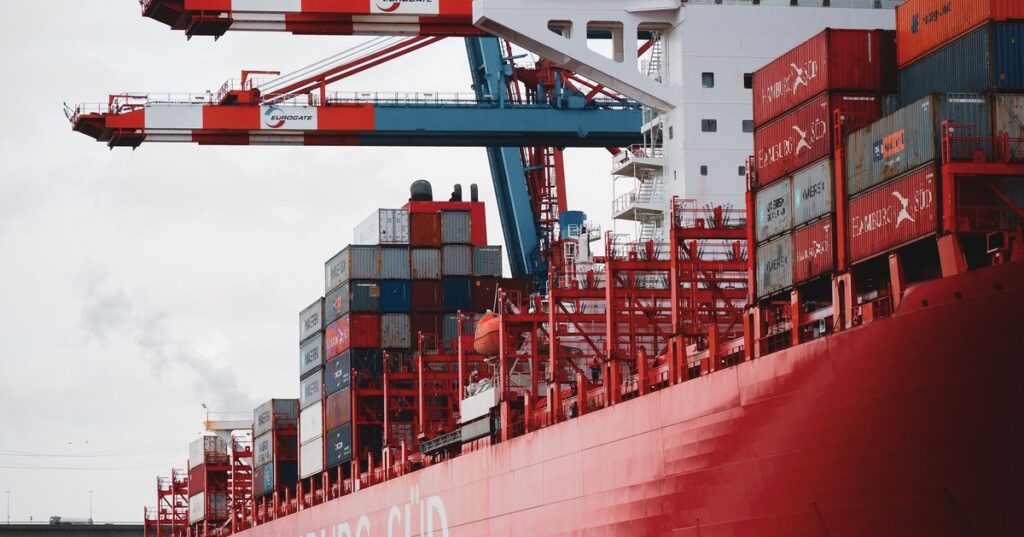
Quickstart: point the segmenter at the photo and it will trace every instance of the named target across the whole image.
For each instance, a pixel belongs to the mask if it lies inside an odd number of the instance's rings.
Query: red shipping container
[[[472,303],[472,311],[479,313],[494,309],[496,293],[498,288],[498,278],[492,277],[475,277],[472,281],[471,295]]]
[[[793,257],[794,261],[793,272],[795,285],[821,275],[833,272],[835,265],[834,236],[835,230],[832,217],[830,216],[810,225],[799,229],[794,232],[793,244],[794,252]]]
[[[332,430],[345,424],[351,421],[351,388],[345,388],[327,397],[325,403],[325,414],[326,412],[325,427],[326,430]]]
[[[380,348],[380,323],[378,314],[358,313],[343,316],[326,329],[325,338],[326,354],[329,360],[351,348]]]
[[[441,245],[441,224],[440,213],[410,213],[410,245],[413,247],[428,247],[439,248]]]
[[[439,340],[442,330],[442,319],[443,315],[431,313],[414,313],[410,315],[410,322],[412,329],[412,334],[415,346],[421,332],[429,337],[434,339],[439,345]]]
[[[897,27],[898,65],[902,68],[989,21],[1024,20],[1024,0],[910,0],[896,7]]]
[[[410,302],[412,312],[438,313],[442,312],[443,302],[443,294],[441,280],[413,280],[410,285],[411,291]]]
[[[933,166],[928,166],[884,184],[880,187],[852,199],[849,204],[850,257],[852,261],[859,261],[888,251],[937,231],[937,176]]]
[[[895,49],[895,32],[882,30],[847,30],[827,29],[753,73],[754,123],[759,127],[826,91],[878,93],[894,93],[896,80]]]
[[[471,229],[471,243],[475,246],[484,246],[488,244],[487,237],[486,217],[485,206],[483,202],[441,202],[409,201],[406,207],[410,212],[410,217],[418,213],[436,213],[443,210],[448,211],[470,211]],[[438,237],[440,237],[440,224],[438,224]],[[414,229],[410,230],[415,233]]]
[[[207,468],[205,464],[194,467],[189,470],[189,493],[192,495],[205,491],[206,481],[206,472]]]
[[[868,125],[881,116],[881,99],[874,96],[831,94],[823,94],[808,103],[756,131],[754,137],[758,185],[762,187],[823,158],[831,154],[833,147],[833,118],[835,110],[840,110],[843,116],[844,132],[852,132]]]

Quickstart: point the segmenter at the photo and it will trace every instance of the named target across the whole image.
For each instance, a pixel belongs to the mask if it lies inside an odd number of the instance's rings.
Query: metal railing
[[[645,158],[652,159],[664,157],[664,149],[659,146],[653,147],[639,144],[628,147],[613,157],[613,169],[622,165],[635,158]]]

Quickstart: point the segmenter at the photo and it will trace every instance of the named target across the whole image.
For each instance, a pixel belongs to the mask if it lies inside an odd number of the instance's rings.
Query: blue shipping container
[[[326,436],[326,464],[328,468],[333,468],[352,460],[352,427],[350,422],[328,432]]]
[[[407,313],[411,311],[411,288],[409,280],[386,280],[380,282],[380,311],[383,313]]]
[[[324,376],[325,391],[326,395],[331,395],[339,391],[344,388],[349,387],[351,382],[351,365],[353,352],[367,352],[359,350],[347,350],[326,364]]]
[[[254,496],[259,497],[267,496],[278,490],[282,490],[293,487],[298,480],[298,461],[275,461],[255,469],[253,478]]]
[[[899,86],[900,100],[905,106],[933,92],[952,93],[985,93],[991,91],[1011,92],[1024,90],[1024,22],[991,23],[945,46],[901,70],[899,74]]]
[[[442,281],[443,308],[445,312],[450,313],[461,311],[469,312],[472,308],[472,282],[471,278],[463,277],[445,277]]]

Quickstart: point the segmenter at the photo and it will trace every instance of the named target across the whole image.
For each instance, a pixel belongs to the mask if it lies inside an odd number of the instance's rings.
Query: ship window
[[[753,85],[753,73],[744,73],[743,78],[743,84],[745,89],[752,89]]]
[[[703,132],[717,132],[717,120],[713,119],[703,119],[701,122],[701,127]]]
[[[703,72],[702,75],[702,84],[704,88],[713,88],[715,84],[714,76],[714,72]]]
[[[700,167],[700,175],[703,176],[707,176],[709,171],[707,165],[703,165],[701,166]]]
[[[754,125],[753,120],[742,120],[742,131],[745,133],[754,133]]]
[[[669,139],[673,139],[674,135],[674,128],[671,126],[669,126]]]
[[[738,167],[738,175],[741,176],[746,176],[746,166],[742,166],[742,165]]]

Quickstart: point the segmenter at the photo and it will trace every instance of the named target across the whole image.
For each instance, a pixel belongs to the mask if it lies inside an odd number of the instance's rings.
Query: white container
[[[201,492],[195,495],[194,495],[189,498],[189,523],[192,524],[201,521],[205,519],[205,492]]]
[[[190,443],[189,448],[189,469],[195,468],[205,463],[213,455],[227,456],[227,448],[225,442],[216,436],[203,436]]]
[[[304,443],[323,435],[323,406],[321,401],[314,404],[300,412],[299,435],[299,442]]]
[[[324,438],[321,436],[303,444],[300,449],[299,460],[300,478],[306,478],[321,473],[324,468]]]
[[[354,244],[380,244],[405,245],[409,243],[410,236],[409,229],[409,212],[404,209],[378,209],[354,229]]]

